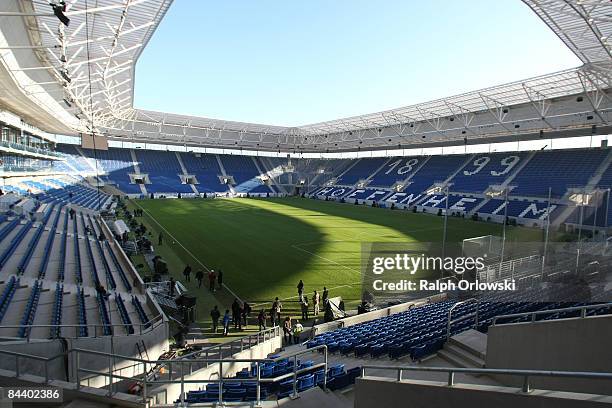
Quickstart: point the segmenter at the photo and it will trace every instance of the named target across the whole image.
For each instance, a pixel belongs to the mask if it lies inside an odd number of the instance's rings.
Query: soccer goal
[[[470,257],[484,257],[489,260],[490,263],[500,259],[503,241],[501,237],[492,235],[483,236],[464,239],[462,243],[462,250],[463,256]]]

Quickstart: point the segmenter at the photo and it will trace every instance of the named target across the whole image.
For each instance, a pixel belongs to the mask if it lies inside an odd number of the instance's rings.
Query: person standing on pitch
[[[232,317],[234,324],[234,329],[242,330],[241,307],[237,299],[234,299],[234,301],[232,304]]]
[[[264,309],[261,309],[258,315],[259,332],[266,329],[266,315]]]
[[[187,282],[190,282],[190,277],[192,270],[192,269],[190,265],[186,265],[186,266],[184,269],[183,274]]]
[[[163,245],[163,232],[160,231],[158,237],[158,245],[161,246]]]
[[[204,272],[201,270],[199,270],[196,274],[195,276],[197,281],[198,281],[198,287],[199,289],[202,285],[203,278],[204,276]]]
[[[217,332],[219,319],[220,317],[220,311],[219,311],[217,306],[214,306],[214,308],[210,313],[210,314],[212,321],[212,332],[216,334]]]
[[[300,280],[297,286],[299,300],[301,303],[303,295],[304,284],[302,280]]]
[[[242,318],[244,327],[247,328],[248,325],[247,318],[250,317],[251,310],[251,306],[246,302],[248,301],[244,301],[242,308]]]
[[[320,297],[319,293],[315,290],[312,299],[313,300],[314,314],[316,316],[318,316],[319,312],[320,302]]]
[[[211,292],[214,292],[215,290],[216,275],[214,271],[215,270],[211,270],[208,275],[210,288]]]
[[[281,324],[281,316],[282,304],[278,298],[278,297],[275,298],[276,310],[276,318],[277,320],[276,325],[280,326]]]
[[[308,314],[309,312],[309,307],[306,296],[305,298],[304,296],[302,303],[301,304],[302,319],[304,320],[308,320],[309,316]]]
[[[219,268],[217,275],[217,281],[219,290],[222,290],[223,288],[223,271],[220,269]]]
[[[324,285],[322,297],[322,301],[323,305],[325,305],[327,300],[328,300],[329,294],[328,290]]]
[[[271,308],[270,311],[271,322],[272,326],[280,326],[280,314],[281,306],[278,297],[276,297],[274,302],[273,303]]]
[[[291,317],[287,316],[284,321],[283,325],[283,329],[285,345],[290,345],[292,342],[292,328]]]
[[[230,317],[229,310],[226,309],[223,319],[223,324],[224,330],[223,335],[226,336],[227,336],[229,332],[229,328],[231,319]]]

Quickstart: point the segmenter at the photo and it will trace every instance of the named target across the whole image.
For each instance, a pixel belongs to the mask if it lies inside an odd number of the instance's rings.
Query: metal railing
[[[7,359],[14,359],[15,363],[15,374],[16,378],[19,378],[21,374],[20,363],[21,360],[30,360],[43,363],[43,367],[45,382],[47,384],[54,379],[49,379],[49,363],[61,358],[64,359],[64,354],[59,354],[55,356],[51,357],[45,357],[37,356],[25,353],[21,353],[4,350],[0,350],[0,355]]]
[[[522,392],[527,393],[532,392],[531,381],[531,377],[551,377],[597,379],[612,380],[612,373],[590,372],[549,371],[541,370],[492,369],[442,367],[426,367],[410,366],[406,367],[363,365],[361,373],[362,378],[366,378],[366,369],[372,369],[393,371],[397,372],[397,380],[402,382],[402,371],[409,371],[433,372],[448,373],[447,385],[451,387],[455,385],[455,374],[505,375],[524,377],[523,378]]]
[[[280,326],[275,326],[256,333],[241,337],[241,338],[212,346],[181,356],[181,359],[202,358],[207,359],[212,356],[216,358],[223,358],[231,356],[236,353],[260,344],[273,338],[281,335],[281,330]]]
[[[503,315],[496,316],[493,318],[492,325],[500,324],[523,323],[532,323],[538,321],[536,316],[541,315],[569,312],[576,311],[580,311],[580,318],[587,318],[587,310],[594,309],[598,309],[604,307],[612,307],[612,302],[610,303],[604,303],[580,306],[569,307],[565,308],[541,310],[531,312],[527,312]],[[518,322],[513,322],[497,323],[497,320],[502,319],[508,319],[521,317],[525,317],[530,315],[530,319],[528,321]]]
[[[291,378],[294,398],[298,396],[298,375],[310,372],[323,368],[327,374],[328,363],[327,346],[323,345],[272,359],[228,359],[224,358],[202,359],[150,360],[114,355],[109,353],[77,349],[72,350],[76,355],[76,370],[75,370],[77,389],[81,388],[82,374],[98,376],[108,379],[108,396],[112,396],[114,392],[114,382],[120,380],[134,381],[141,384],[143,404],[159,393],[154,391],[154,386],[176,384],[180,385],[179,401],[183,404],[187,394],[184,387],[189,384],[218,384],[219,395],[218,399],[220,406],[223,402],[223,384],[248,381],[256,383],[256,406],[260,405],[262,384],[277,382]],[[287,359],[293,359],[293,372],[274,377],[263,378],[261,374],[263,365]],[[250,369],[254,363],[256,378],[224,378],[225,371],[223,364],[238,364],[244,362]],[[81,355],[94,355],[109,361],[109,369],[102,371],[80,367]],[[126,376],[116,373],[113,368],[115,359],[132,362],[132,366],[142,365],[143,370],[140,376]],[[297,358],[301,355],[323,350],[324,362],[303,368],[298,368]],[[185,379],[187,375],[191,376],[194,372],[193,364],[203,367],[218,365],[215,379]],[[162,375],[149,376],[149,368],[167,366],[167,371]],[[323,386],[326,390],[327,384],[327,377],[325,374]]]
[[[221,406],[223,402],[223,384],[249,381],[256,383],[256,397],[255,406],[260,406],[261,400],[261,388],[262,384],[277,382],[291,378],[294,398],[298,396],[298,376],[303,373],[312,372],[323,368],[327,374],[328,362],[327,345],[321,345],[307,350],[302,350],[285,356],[272,359],[222,359],[216,358],[212,359],[174,360],[147,360],[88,350],[74,349],[76,356],[76,378],[77,390],[81,387],[81,374],[86,374],[108,378],[108,395],[113,396],[113,383],[118,380],[134,381],[142,385],[142,402],[146,403],[157,394],[153,389],[154,386],[176,384],[180,384],[180,394],[178,399],[183,405],[186,397],[185,384],[218,384],[219,395],[218,400]],[[261,375],[262,365],[293,358],[293,371],[279,376],[263,378]],[[255,378],[224,378],[224,365],[237,363],[245,363],[250,368],[254,363],[256,374]],[[130,377],[115,373],[113,367],[115,358],[133,362],[137,365],[143,364],[143,373],[140,378]],[[79,363],[83,354],[96,356],[109,359],[109,369],[104,371],[93,370],[80,367]],[[218,365],[217,378],[213,379],[185,379],[186,375],[192,376],[194,371],[189,371],[194,363],[203,366]],[[303,368],[298,368],[297,359],[300,355],[313,353],[320,350],[324,353],[324,362]],[[162,376],[158,375],[150,379],[148,375],[149,367],[162,366],[168,366],[168,371]],[[327,375],[324,375],[323,386],[325,390],[327,386]]]
[[[151,393],[153,386],[168,384],[180,384],[180,401],[185,402],[185,384],[219,383],[219,404],[223,403],[223,383],[251,381],[257,383],[257,406],[261,400],[261,384],[276,382],[292,377],[293,395],[298,396],[298,376],[303,373],[314,371],[323,368],[327,374],[328,362],[327,345],[322,345],[272,359],[238,359],[222,357],[224,349],[219,350],[217,346],[170,360],[149,360],[97,351],[76,348],[51,357],[44,357],[4,350],[0,350],[0,355],[7,359],[14,359],[16,378],[21,376],[20,363],[27,360],[41,364],[46,385],[57,379],[49,377],[49,364],[56,360],[71,361],[77,389],[81,389],[83,381],[89,381],[95,378],[104,378],[109,397],[115,393],[115,382],[123,380],[130,381],[141,385],[143,402],[147,403],[156,393]],[[223,378],[224,370],[223,364],[232,365],[238,363],[255,364],[256,377],[247,379],[231,378]],[[266,363],[270,363],[293,358],[293,372],[275,377],[261,378],[261,368]],[[280,327],[276,326],[258,333],[230,343],[236,343],[244,350],[247,345],[260,344],[280,335]],[[300,355],[312,353],[322,350],[324,357],[324,362],[298,369],[297,359]],[[186,379],[185,376],[215,364],[219,365],[216,379]],[[108,368],[97,370],[80,366],[85,356],[95,356],[85,361],[108,361]],[[121,374],[122,370],[142,367],[136,375],[126,376]],[[202,354],[209,356],[217,348],[220,357],[210,358],[192,358]],[[325,375],[323,387],[327,387],[327,375]],[[229,346],[230,353],[237,346]],[[116,364],[119,359],[120,367]],[[75,359],[70,358],[73,354]]]
[[[151,290],[151,291],[168,298],[175,298],[186,292],[187,292],[187,288],[179,281],[175,281],[175,296],[170,296],[169,291],[170,281],[161,281],[159,282],[151,282],[145,283],[145,288]]]
[[[453,305],[448,312],[448,316],[446,334],[446,338],[448,339],[450,338],[451,328],[452,324],[458,322],[463,321],[469,319],[475,318],[475,327],[477,327],[479,322],[479,305],[480,301],[476,298],[471,298],[464,301],[458,302]],[[476,302],[476,309],[474,313],[469,313],[454,320],[452,320],[452,313],[458,306],[472,302]]]
[[[479,272],[478,273],[480,281],[489,282],[505,279],[519,277],[534,271],[540,270],[542,265],[542,257],[539,255],[531,255],[527,256],[508,260],[487,266],[487,268]]]
[[[127,336],[137,334],[141,335],[154,329],[164,323],[163,315],[159,315],[145,323],[131,323],[135,333],[129,334],[126,330],[126,324],[120,323],[104,325],[98,324],[58,324],[60,325],[44,324],[16,325],[0,325],[0,333],[7,329],[18,330],[21,328],[28,328],[26,337],[19,337],[0,335],[4,339],[12,338],[18,340],[29,342],[33,339],[48,339],[48,333],[51,328],[60,328],[61,337],[66,338],[89,338],[119,336],[114,332],[117,329],[123,332],[119,335]],[[45,335],[41,337],[32,335],[32,329],[39,329],[46,329]],[[88,336],[79,336],[79,330],[83,328],[87,328],[89,332],[93,328],[93,334],[89,333]],[[113,335],[104,335],[105,327],[111,327]],[[70,335],[71,330],[74,330],[74,334]]]
[[[32,147],[18,143],[11,142],[5,141],[0,141],[0,147],[8,148],[18,150],[25,151],[42,155],[57,157],[61,157],[59,153],[49,150]]]

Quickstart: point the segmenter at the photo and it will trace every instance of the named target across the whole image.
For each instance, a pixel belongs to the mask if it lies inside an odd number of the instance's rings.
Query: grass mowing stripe
[[[164,231],[187,253],[199,264],[208,272],[212,270],[204,264],[188,249],[169,231],[158,222],[153,215],[152,215],[145,209],[134,200],[135,205],[142,209],[144,213]],[[223,287],[229,291],[234,297],[242,301],[242,299],[233,291],[229,288],[224,281]]]
[[[223,270],[225,280],[235,292],[250,303],[265,303],[277,296],[282,299],[295,299],[297,281],[303,278],[309,297],[315,289],[319,291],[324,287],[337,287],[329,296],[342,296],[347,304],[359,302],[362,288],[354,283],[361,264],[361,242],[438,242],[442,240],[443,217],[406,211],[384,209],[297,198],[245,199],[164,199],[139,201],[139,205],[180,244],[175,250],[183,253],[183,261],[195,254],[210,267]],[[448,242],[459,242],[465,238],[490,234],[501,235],[501,225],[450,217],[448,221]],[[529,236],[541,235],[541,231],[528,228],[508,228],[508,239],[526,240]]]

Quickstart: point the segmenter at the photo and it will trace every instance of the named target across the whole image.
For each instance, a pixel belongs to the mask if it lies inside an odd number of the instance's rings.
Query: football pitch
[[[315,289],[321,291],[324,285],[330,290],[330,296],[342,296],[345,302],[353,304],[359,300],[361,292],[361,244],[373,242],[438,242],[442,240],[444,217],[432,215],[300,198],[282,198],[260,199],[235,198],[231,199],[172,199],[138,200],[137,205],[141,206],[152,219],[149,223],[153,228],[164,231],[166,245],[175,249],[180,260],[191,265],[195,272],[203,265],[216,270],[223,269],[225,284],[241,298],[252,303],[268,302],[276,297],[291,300],[297,299],[296,285],[301,278],[305,284],[305,292],[310,296]],[[490,234],[501,235],[502,225],[449,217],[447,237],[450,242]],[[508,226],[508,240],[540,240],[540,230]],[[171,272],[181,278],[181,270]]]

